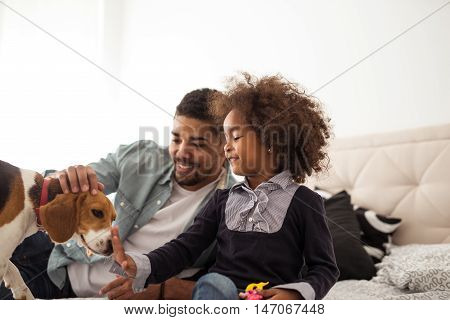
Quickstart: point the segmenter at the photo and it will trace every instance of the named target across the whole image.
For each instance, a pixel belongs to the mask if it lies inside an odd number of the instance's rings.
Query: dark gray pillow
[[[371,258],[365,250],[361,242],[361,230],[352,205],[350,197],[345,191],[343,191],[333,196],[324,200],[328,224],[332,237],[337,264],[340,271],[340,275],[339,280],[355,279],[360,280],[369,280],[377,273],[373,262]]]

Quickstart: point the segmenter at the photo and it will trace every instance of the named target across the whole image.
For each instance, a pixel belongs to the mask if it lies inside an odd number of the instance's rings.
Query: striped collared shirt
[[[231,188],[225,211],[226,224],[229,230],[245,232],[253,231],[267,233],[273,233],[279,231],[283,223],[289,205],[299,185],[295,183],[289,170],[286,170],[276,175],[266,182],[261,183],[254,191],[249,186],[247,180],[236,184]]]

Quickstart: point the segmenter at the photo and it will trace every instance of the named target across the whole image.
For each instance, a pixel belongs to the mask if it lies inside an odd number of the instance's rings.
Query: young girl
[[[265,299],[322,299],[336,281],[339,276],[321,197],[301,184],[310,175],[323,169],[326,156],[325,149],[330,133],[328,120],[322,112],[319,104],[295,85],[278,76],[256,79],[245,73],[243,80],[235,79],[227,93],[215,96],[211,109],[215,116],[223,118],[226,141],[225,153],[235,175],[245,176],[245,180],[229,189],[217,191],[187,231],[163,246],[147,254],[124,253],[118,238],[117,229],[113,229],[113,242],[115,249],[115,258],[128,275],[136,289],[152,283],[160,283],[174,276],[193,263],[213,241],[217,239],[217,253],[215,262],[206,275],[200,278],[193,291],[193,299],[238,299],[238,293],[251,283],[268,282],[269,289],[260,292]],[[103,294],[112,287],[106,286]]]

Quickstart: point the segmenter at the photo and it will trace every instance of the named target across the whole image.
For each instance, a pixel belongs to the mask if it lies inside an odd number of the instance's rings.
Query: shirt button
[[[71,247],[71,243],[67,243],[66,245],[67,247]]]
[[[137,225],[134,225],[134,228],[137,229],[139,228],[139,225],[135,224]]]
[[[161,204],[161,200],[157,200],[156,204],[157,202],[157,205],[159,205]]]
[[[123,207],[124,207],[125,203],[124,202],[120,202],[120,206]]]
[[[253,218],[249,218],[248,220],[249,222],[253,222]]]

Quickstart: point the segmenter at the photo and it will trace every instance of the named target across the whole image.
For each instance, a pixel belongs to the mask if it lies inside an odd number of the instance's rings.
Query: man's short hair
[[[184,116],[208,122],[215,123],[216,119],[209,111],[209,103],[214,94],[220,93],[219,91],[212,89],[206,88],[198,89],[190,92],[185,95],[176,109],[176,116]]]

